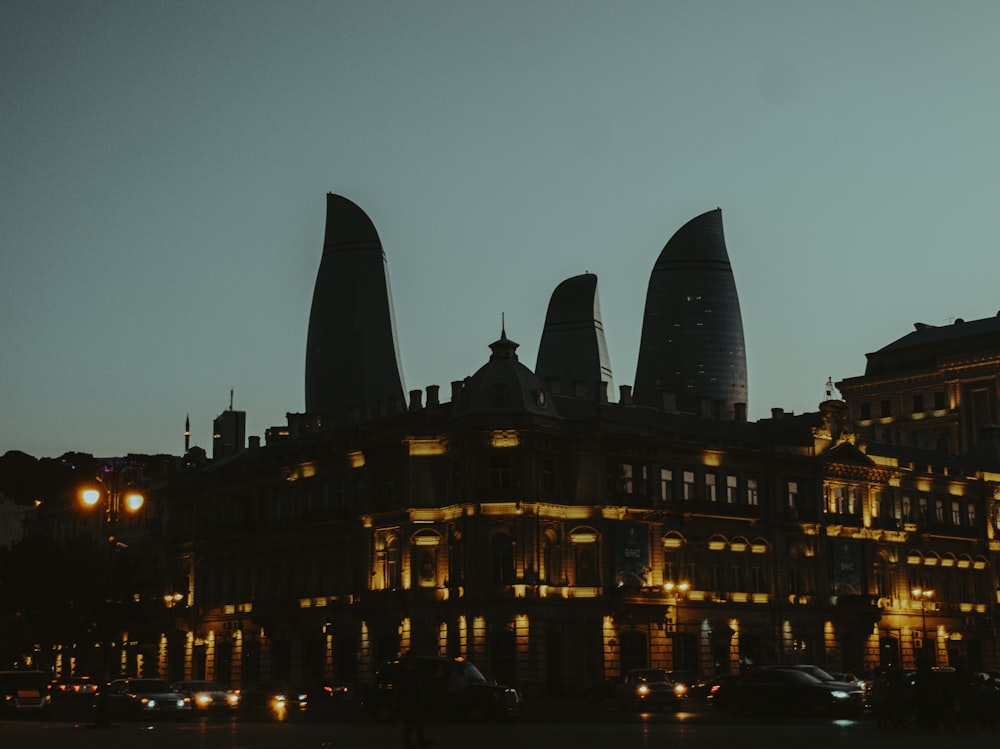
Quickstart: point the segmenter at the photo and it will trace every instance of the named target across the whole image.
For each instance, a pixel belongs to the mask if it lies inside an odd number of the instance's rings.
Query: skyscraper
[[[721,209],[715,209],[690,220],[670,238],[656,262],[649,279],[634,387],[634,401],[638,404],[661,408],[674,404],[677,409],[728,419],[745,420],[747,404],[747,369],[742,320],[735,282],[724,238]]]
[[[368,216],[353,201],[328,193],[326,230],[322,257],[316,280],[308,327],[305,379],[306,412],[343,424],[361,418],[396,412],[405,406],[403,385],[386,259],[377,231]]]
[[[561,392],[572,395],[575,382],[586,386],[587,397],[593,399],[597,397],[598,382],[606,382],[608,390],[613,390],[612,370],[606,344],[597,289],[597,275],[587,273],[566,279],[558,285],[551,295],[537,357],[535,373],[544,382],[554,379],[559,380]]]

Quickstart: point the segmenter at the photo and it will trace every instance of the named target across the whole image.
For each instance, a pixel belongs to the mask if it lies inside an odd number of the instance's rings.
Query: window
[[[921,413],[924,411],[924,407],[923,396],[918,394],[912,397],[912,413]]]
[[[736,503],[737,499],[738,481],[736,476],[732,475],[728,475],[726,481],[726,502],[731,505]]]
[[[929,521],[928,506],[928,501],[926,497],[920,497],[918,500],[918,522],[925,523]]]
[[[689,471],[683,471],[683,497],[684,501],[693,501],[695,493],[695,477],[693,472]]]
[[[787,507],[789,515],[793,519],[797,517],[799,508],[798,503],[798,483],[790,480],[787,485]]]
[[[870,403],[861,403],[859,411],[859,419],[863,421],[867,421],[871,419],[871,407]]]
[[[946,409],[946,404],[945,395],[944,391],[934,392],[934,410],[938,411],[942,411]]]
[[[491,541],[491,569],[493,582],[499,584],[510,584],[514,582],[514,564],[513,543],[508,533],[497,533]]]
[[[511,477],[510,458],[506,455],[491,455],[489,462],[490,480],[490,486],[493,488],[509,488],[511,484]]]
[[[850,487],[848,494],[848,501],[847,510],[848,514],[853,515],[859,514],[860,502],[860,487]]]
[[[880,401],[880,414],[881,418],[886,418],[891,417],[892,413],[891,408],[891,401],[887,399]]]
[[[975,503],[970,501],[967,506],[967,511],[968,525],[974,528],[976,525],[976,514]]]
[[[705,473],[705,487],[706,499],[711,502],[717,502],[716,485],[716,475],[709,473]]]
[[[962,522],[961,505],[959,501],[953,500],[951,504],[952,514],[952,524],[955,526],[960,526]]]
[[[903,522],[912,522],[912,509],[911,498],[907,495],[903,495],[901,499],[901,511]]]
[[[660,498],[662,502],[669,503],[673,501],[673,472],[669,469],[660,469]]]
[[[759,501],[758,492],[758,483],[756,478],[748,478],[746,486],[746,492],[747,504],[751,506],[757,506]]]
[[[939,523],[944,523],[944,501],[941,499],[935,499],[935,522]]]
[[[547,458],[542,460],[542,490],[550,493],[554,491],[555,477],[554,460]]]

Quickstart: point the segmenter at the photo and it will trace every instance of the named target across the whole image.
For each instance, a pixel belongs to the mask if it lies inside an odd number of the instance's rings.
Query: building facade
[[[988,336],[962,353],[976,376],[954,381],[954,357],[932,375],[876,370],[840,383],[844,401],[831,396],[813,413],[747,421],[742,324],[717,211],[692,221],[667,244],[651,279],[640,359],[646,396],[638,401],[627,384],[613,394],[594,277],[577,277],[551,307],[537,373],[518,361],[517,344],[502,330],[482,368],[452,384],[448,400],[434,386],[396,398],[402,387],[378,234],[359,208],[333,196],[307,351],[307,410],[225,459],[193,462],[149,486],[150,532],[141,540],[162,604],[155,628],[138,637],[118,632],[116,658],[123,670],[179,678],[212,678],[236,687],[264,678],[304,683],[326,677],[363,687],[383,662],[406,650],[470,658],[490,677],[534,694],[576,693],[634,667],[653,666],[710,676],[774,662],[811,662],[835,671],[914,666],[920,660],[984,670],[1000,668],[997,644],[1000,463],[992,458],[996,431],[954,440],[887,438],[871,416],[871,403],[912,398],[917,379],[944,431],[967,435],[982,402],[995,419],[1000,377],[1000,347]],[[341,299],[327,285],[378,290],[374,321],[362,313],[332,354]],[[681,373],[712,340],[725,343],[712,367],[671,384],[665,375],[674,362]],[[698,314],[675,321],[692,329],[676,340],[649,320],[694,303]],[[342,247],[366,261],[330,260],[327,250]],[[381,380],[358,377],[386,365]],[[947,394],[937,410],[937,387]]]

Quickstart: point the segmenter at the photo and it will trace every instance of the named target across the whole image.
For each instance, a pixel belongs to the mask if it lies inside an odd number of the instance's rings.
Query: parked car
[[[622,681],[616,688],[616,702],[622,709],[653,709],[678,711],[681,707],[681,701],[686,688],[671,681],[665,670],[656,668],[632,669],[626,672]]]
[[[715,693],[713,700],[715,706],[739,714],[766,715],[800,715],[834,717],[850,717],[860,715],[863,711],[863,692],[859,687],[830,680],[824,682],[804,669],[777,667],[758,667],[723,685]]]
[[[232,714],[238,709],[240,701],[239,694],[231,690],[227,690],[216,682],[204,680],[190,680],[177,682],[172,685],[174,690],[189,699],[193,712],[207,714]]]
[[[42,671],[12,670],[10,671],[0,671],[0,716],[5,717],[37,716],[48,717],[51,705],[51,698],[48,691],[49,675]]]
[[[521,715],[522,701],[519,692],[514,688],[490,683],[476,666],[462,658],[453,659],[425,656],[411,656],[412,666],[416,671],[416,678],[423,692],[425,709],[428,717],[456,720],[482,721],[486,720],[509,721],[515,720]],[[398,712],[397,699],[404,663],[401,659],[386,662],[379,670],[371,687],[366,690],[362,702],[363,711],[381,723],[396,719]]]
[[[108,715],[134,719],[145,717],[166,716],[181,718],[191,715],[191,702],[189,698],[174,690],[169,683],[162,679],[130,677],[111,681],[105,688],[106,692]],[[99,692],[95,699],[95,708],[102,696]]]

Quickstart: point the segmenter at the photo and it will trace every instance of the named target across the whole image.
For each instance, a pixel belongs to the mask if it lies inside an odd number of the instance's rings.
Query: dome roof
[[[460,393],[453,405],[453,415],[479,412],[500,413],[528,413],[552,417],[558,416],[549,393],[545,389],[540,379],[527,367],[519,362],[516,350],[519,344],[507,338],[506,333],[502,329],[501,337],[490,345],[492,352],[489,361],[474,374],[465,379]]]

